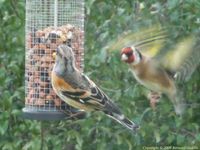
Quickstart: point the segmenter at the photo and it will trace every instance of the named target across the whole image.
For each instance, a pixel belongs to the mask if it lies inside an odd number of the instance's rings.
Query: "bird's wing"
[[[168,49],[164,49],[160,50],[158,55],[157,57],[161,64],[165,69],[175,73],[175,78],[182,81],[186,81],[189,80],[190,77],[196,68],[200,63],[200,58],[199,60],[200,54],[200,50],[199,39],[193,36],[189,36],[177,42],[177,44],[173,44],[173,47],[172,47]]]
[[[169,35],[167,30],[157,26],[156,26],[146,29],[142,29],[138,32],[130,32],[121,36],[120,37],[117,42],[110,47],[110,50],[119,49],[126,46],[134,46],[145,56],[153,58],[159,64],[169,73],[176,76],[174,76],[176,80],[181,81],[188,81],[195,70],[199,65],[200,63],[200,37],[199,33],[194,33],[185,37],[181,39],[177,39],[176,35],[173,35],[173,33]]]
[[[154,57],[158,52],[164,44],[166,37],[167,39],[166,29],[162,28],[157,25],[154,26],[149,28],[140,28],[140,30],[138,31],[129,31],[122,34],[116,39],[115,39],[109,43],[108,44],[105,48],[106,49],[109,51],[113,51],[117,50],[118,51],[125,47],[130,46],[134,46],[139,49],[142,53],[149,56],[150,57]]]
[[[147,36],[142,38],[144,39],[140,39],[134,43],[134,45],[140,52],[141,50],[141,53],[149,57],[155,57],[164,46],[165,44],[166,39],[167,41],[168,36],[166,32],[167,31],[163,29],[157,30],[159,29],[156,29],[154,30],[147,35],[145,35]]]
[[[198,43],[196,43],[194,47],[193,48],[193,49],[190,54],[180,66],[178,70],[176,72],[175,76],[174,76],[176,80],[181,81],[188,81],[193,73],[199,65],[200,63],[200,44]]]
[[[74,88],[73,89],[73,90],[62,89],[62,94],[68,97],[86,105],[92,105],[96,107],[96,109],[101,108],[101,109],[106,107],[104,106],[108,103],[110,103],[110,101],[106,94],[98,87],[97,87],[95,83],[89,79],[86,75],[82,74],[80,75],[82,76],[81,81],[79,78],[79,81],[75,81],[73,82],[77,82],[81,83],[79,84],[80,86],[73,87],[72,85],[70,86]],[[85,84],[85,88],[83,85],[80,85],[84,83]],[[77,83],[76,85],[78,85]],[[117,109],[116,107],[115,109]]]

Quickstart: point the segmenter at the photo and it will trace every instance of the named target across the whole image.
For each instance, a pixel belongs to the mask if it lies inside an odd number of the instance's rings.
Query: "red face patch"
[[[130,47],[126,47],[121,50],[121,54],[126,54],[131,52],[132,50],[132,48]]]
[[[124,54],[126,55],[128,59],[124,61],[127,63],[131,63],[134,62],[134,56],[133,51],[131,47],[126,47],[122,49],[121,54],[121,55]]]

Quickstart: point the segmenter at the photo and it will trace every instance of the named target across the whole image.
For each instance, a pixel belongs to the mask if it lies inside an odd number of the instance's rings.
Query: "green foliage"
[[[86,17],[85,28],[86,32],[85,39],[85,73],[89,75],[120,107],[127,116],[141,125],[140,129],[135,135],[107,117],[100,113],[88,114],[86,119],[75,121],[44,122],[25,120],[21,117],[22,113],[21,110],[24,106],[24,35],[24,19],[25,15],[24,8],[24,1],[9,0],[11,1],[0,0],[0,33],[1,37],[0,44],[0,139],[0,149],[5,150],[22,149],[26,150],[39,149],[48,150],[46,149],[95,150],[130,150],[134,149],[139,150],[146,146],[199,146],[200,149],[200,111],[199,107],[200,93],[200,68],[197,68],[190,81],[184,84],[183,89],[185,96],[191,104],[183,118],[177,117],[173,111],[173,107],[167,98],[163,97],[155,112],[150,108],[148,100],[144,95],[145,89],[136,82],[128,70],[127,66],[121,63],[119,55],[119,51],[109,53],[104,49],[109,42],[116,38],[125,31],[138,31],[139,27],[144,25],[148,27],[158,23],[169,27],[174,34],[180,37],[199,31],[200,17],[200,4],[199,0],[176,0],[172,1],[168,0],[164,1],[158,0],[140,1],[145,8],[138,10],[135,4],[139,1],[127,0],[123,1],[111,0],[86,0]],[[150,14],[150,6],[157,2],[161,2],[159,14]]]

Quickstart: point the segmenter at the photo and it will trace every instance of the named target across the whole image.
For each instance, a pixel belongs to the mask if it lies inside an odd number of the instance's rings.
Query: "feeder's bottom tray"
[[[23,113],[23,117],[26,119],[39,120],[46,120],[48,121],[53,120],[57,120],[74,119],[81,119],[85,118],[85,114],[86,115],[84,111],[80,111],[76,109],[71,108],[68,110],[56,109],[55,107],[51,107],[45,108],[45,107],[38,109],[38,107],[33,106],[31,107],[26,107],[22,109]]]

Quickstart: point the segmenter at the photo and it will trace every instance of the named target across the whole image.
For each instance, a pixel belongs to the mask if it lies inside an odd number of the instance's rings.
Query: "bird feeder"
[[[62,101],[54,92],[52,88],[51,81],[51,73],[55,60],[54,56],[57,48],[60,44],[66,44],[71,47],[74,51],[76,60],[76,67],[83,71],[84,58],[83,60],[84,51],[84,0],[26,0],[26,25],[25,29],[26,37],[26,44],[25,48],[26,52],[25,65],[25,107],[23,110],[25,117],[30,119],[45,120],[58,120],[75,115],[81,113],[76,109],[71,107]]]

